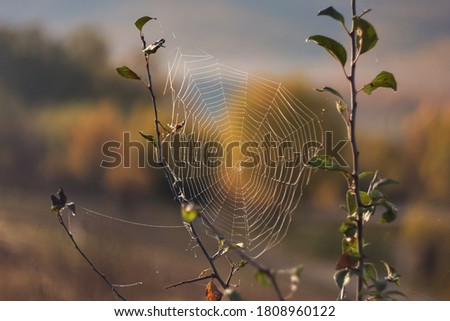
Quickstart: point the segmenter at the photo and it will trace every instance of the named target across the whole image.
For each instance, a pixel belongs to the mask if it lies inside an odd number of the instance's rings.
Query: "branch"
[[[171,169],[163,157],[161,139],[159,115],[156,103],[156,97],[154,93],[153,88],[149,62],[149,54],[145,52],[146,42],[141,30],[140,35],[144,51],[144,55],[148,80],[147,87],[151,95],[155,119],[155,125],[157,144],[158,163],[162,166],[166,177],[170,184],[171,190],[175,199],[180,205],[188,203],[188,201],[185,197],[182,188],[178,185],[179,179]],[[212,277],[218,280],[218,281],[225,290],[229,287],[230,278],[225,282],[220,276],[214,263],[214,259],[207,251],[203,243],[199,237],[194,225],[191,222],[189,225],[196,242],[200,247],[213,272]],[[274,274],[271,270],[252,259],[241,250],[237,249],[240,256],[257,269],[265,274],[270,280],[280,300],[284,300],[275,278]],[[232,244],[222,236],[220,232],[212,225],[206,217],[201,216],[202,219],[206,224],[219,238],[223,239],[226,245],[232,247]],[[195,279],[191,281],[196,282]]]
[[[161,133],[159,127],[160,123],[158,115],[158,111],[156,101],[156,97],[153,90],[152,78],[151,75],[149,63],[149,55],[145,50],[146,46],[146,42],[144,37],[142,33],[141,34],[141,38],[143,46],[144,51],[144,55],[146,66],[147,77],[148,81],[147,83],[147,87],[150,93],[152,100],[155,118],[155,127],[157,138],[157,149],[158,163],[163,163],[163,159],[161,139]]]
[[[357,38],[354,19],[352,19],[351,44],[352,44],[351,59],[351,70],[349,78],[351,94],[351,103],[350,110],[351,108],[350,123],[350,139],[352,150],[353,166],[353,170],[352,174],[354,186],[353,186],[356,198],[357,208],[361,208],[363,206],[360,194],[359,169],[359,152],[356,139],[356,124],[357,106],[358,108],[357,99],[356,76],[356,66],[358,54]],[[358,252],[359,256],[357,270],[357,283],[356,296],[357,300],[362,300],[363,274],[364,267],[363,230],[363,215],[358,210],[357,219],[357,232]],[[352,13],[352,17],[356,17],[356,0],[352,0],[351,3]]]
[[[68,229],[63,219],[62,218],[61,214],[58,214],[58,218],[59,222],[62,226],[69,237],[72,243],[76,249],[79,253],[91,267],[94,271],[94,272],[98,274],[111,289],[114,294],[119,298],[124,301],[126,301],[126,299],[117,291],[116,286],[111,283],[105,275],[98,270],[94,264],[85,254],[80,248],[74,238],[70,231]]]
[[[272,270],[268,268],[256,261],[251,258],[244,252],[240,249],[235,249],[238,253],[241,258],[245,260],[254,267],[258,270],[264,273],[270,280],[279,299],[283,301],[284,299],[277,282],[274,274]],[[221,235],[221,234],[212,224],[207,218],[199,213],[202,219],[206,226],[212,230],[218,237],[223,239],[225,245],[231,247],[234,245]]]
[[[175,287],[186,284],[194,283],[202,280],[214,278],[217,277],[213,274],[211,274],[206,276],[205,276],[183,281],[166,286],[165,289],[175,288]]]
[[[227,283],[221,278],[219,273],[218,272],[213,259],[209,254],[206,249],[203,243],[199,237],[193,224],[194,223],[189,223],[193,235],[196,242],[200,247],[211,268],[212,269],[214,278],[218,280],[218,281],[224,289],[227,289],[228,287]]]
[[[240,266],[234,263],[226,256],[227,259],[230,264],[230,271],[227,278],[226,285],[229,287],[231,280],[233,276],[240,268]]]
[[[185,198],[184,194],[181,188],[178,184],[179,180],[164,159],[162,151],[161,135],[159,127],[162,124],[159,120],[159,114],[156,103],[156,97],[153,90],[153,87],[149,61],[149,55],[144,51],[144,57],[146,65],[147,77],[148,80],[147,87],[151,95],[155,120],[155,125],[157,144],[157,152],[158,162],[162,167],[166,177],[169,182],[172,193],[175,199],[180,205],[188,202]],[[203,243],[199,237],[195,227],[191,222],[190,224],[190,228],[196,242],[200,247],[213,272],[213,277],[218,280],[218,281],[224,289],[229,288],[225,282],[220,276],[213,260],[207,251]],[[146,48],[146,40],[141,32],[141,38],[144,50]]]

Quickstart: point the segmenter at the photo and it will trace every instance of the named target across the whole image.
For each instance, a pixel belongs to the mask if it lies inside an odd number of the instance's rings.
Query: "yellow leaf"
[[[181,212],[182,218],[185,223],[190,223],[194,221],[198,214],[199,209],[193,203],[189,203],[185,205],[183,204],[181,207]]]

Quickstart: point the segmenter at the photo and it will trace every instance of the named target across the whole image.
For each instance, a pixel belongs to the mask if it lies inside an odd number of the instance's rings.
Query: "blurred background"
[[[323,128],[344,137],[344,129],[331,98],[312,89],[327,85],[345,92],[347,85],[336,62],[323,49],[304,41],[311,34],[324,34],[342,41],[346,40],[335,21],[315,14],[331,4],[348,17],[350,1],[239,1],[133,1],[133,5],[117,0],[79,1],[57,0],[0,2],[0,300],[114,300],[110,290],[76,252],[50,210],[50,195],[63,186],[70,200],[82,207],[114,217],[147,224],[180,225],[179,209],[173,201],[162,171],[150,168],[140,169],[135,154],[130,168],[103,169],[99,166],[102,159],[101,145],[109,140],[120,140],[123,132],[130,132],[133,140],[140,140],[138,131],[153,131],[153,119],[146,90],[136,82],[121,80],[114,68],[126,64],[143,75],[141,44],[133,21],[144,15],[158,17],[145,29],[148,41],[166,38],[168,50],[175,47],[206,50],[222,63],[282,83],[321,118]],[[450,3],[446,0],[435,0],[433,5],[417,0],[400,3],[386,0],[358,1],[360,10],[373,9],[366,17],[376,28],[380,39],[378,45],[360,60],[358,80],[361,85],[368,82],[381,70],[393,71],[399,84],[397,92],[378,90],[369,97],[360,96],[358,133],[363,171],[379,169],[381,174],[401,182],[385,189],[400,211],[398,220],[389,226],[380,225],[376,216],[368,226],[366,241],[371,244],[367,250],[371,260],[387,259],[402,274],[401,289],[410,300],[450,300],[450,216],[449,211],[450,179],[450,93],[448,86],[450,39]],[[195,277],[208,266],[185,230],[141,227],[115,221],[81,211],[70,219],[70,227],[80,245],[113,283],[128,284],[141,281],[143,285],[122,289],[124,296],[136,300],[195,300],[204,298],[204,283],[164,290],[168,284]],[[346,214],[337,206],[344,202],[345,183],[336,173],[318,172],[312,176],[296,211],[287,236],[281,244],[261,257],[262,262],[279,269],[304,264],[302,280],[294,299],[334,300],[339,295],[332,278],[340,249],[339,227]],[[245,299],[275,299],[274,292],[255,283],[249,266],[236,278]],[[155,57],[153,68],[155,86],[163,119],[170,117],[171,97],[162,96],[167,67]]]

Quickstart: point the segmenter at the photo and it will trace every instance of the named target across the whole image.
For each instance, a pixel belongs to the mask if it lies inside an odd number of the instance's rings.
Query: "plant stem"
[[[117,291],[115,287],[108,279],[105,275],[98,270],[94,264],[85,254],[78,245],[76,241],[71,233],[68,229],[61,215],[58,215],[58,218],[59,222],[62,226],[69,237],[71,241],[75,248],[90,266],[94,271],[96,273],[103,279],[106,284],[108,284],[111,289],[115,295],[119,298],[124,301],[126,301],[126,299]]]
[[[240,249],[236,249],[240,257],[246,261],[255,268],[263,273],[269,278],[274,289],[277,295],[279,300],[283,301],[284,299],[275,277],[274,273],[268,268],[256,261],[251,258]],[[217,236],[221,236],[221,233],[217,229],[205,216],[201,216],[202,219],[206,226],[210,228]],[[232,247],[233,245],[231,242],[224,238],[223,239],[226,246]]]
[[[351,0],[352,14],[352,19],[351,40],[352,45],[351,56],[351,70],[348,78],[350,82],[351,99],[350,104],[351,113],[350,116],[350,138],[353,162],[353,170],[352,174],[353,180],[353,189],[355,194],[358,211],[357,214],[357,232],[358,252],[359,256],[357,270],[357,279],[356,300],[362,300],[362,296],[361,292],[363,284],[364,256],[363,249],[363,214],[360,210],[363,206],[360,195],[359,168],[359,152],[356,139],[356,124],[357,106],[358,108],[357,99],[356,74],[356,58],[358,53],[357,38],[355,27],[356,7],[356,0]]]
[[[154,113],[155,121],[156,141],[158,164],[163,168],[166,178],[169,182],[170,189],[176,201],[180,204],[184,203],[183,194],[178,192],[175,187],[178,181],[178,180],[174,173],[171,171],[163,157],[161,137],[159,115],[156,102],[156,97],[153,88],[152,78],[151,76],[149,60],[149,54],[144,52],[144,57],[146,66],[147,80],[146,86],[149,91],[151,96]],[[144,50],[146,47],[146,41],[141,31],[141,39]]]
[[[178,184],[179,180],[164,159],[162,151],[161,134],[159,128],[160,124],[156,102],[156,97],[153,90],[152,81],[149,63],[149,55],[144,52],[148,82],[147,87],[151,95],[154,111],[157,146],[158,162],[162,167],[169,182],[171,190],[175,199],[180,205],[189,203],[185,197],[182,189]],[[221,285],[226,290],[229,286],[230,278],[225,282],[220,275],[214,262],[214,259],[207,251],[195,228],[194,224],[190,223],[189,225],[193,236],[196,242],[200,247],[213,272],[211,276],[206,277],[216,278]],[[241,250],[237,249],[241,257],[267,276],[270,280],[279,299],[284,300],[281,292],[276,280],[274,273],[269,269],[252,259]],[[223,239],[228,246],[232,247],[232,243],[222,237],[219,232],[206,217],[200,215],[203,221],[218,237]],[[197,278],[193,280],[183,281],[177,284],[178,285],[195,282],[206,278]],[[146,48],[146,41],[141,31],[141,40],[144,48]]]
[[[155,128],[157,139],[157,152],[158,162],[161,166],[163,163],[162,145],[161,140],[161,133],[159,127],[159,115],[156,102],[156,97],[153,90],[152,78],[151,77],[149,62],[149,55],[145,53],[144,53],[146,65],[147,77],[148,78],[147,87],[151,95],[154,112],[155,120],[154,119],[155,124]],[[146,46],[145,40],[142,38],[143,44],[144,49]]]
[[[176,288],[174,287],[180,286],[186,284],[193,283],[204,280],[208,279],[215,278],[215,275],[213,274],[212,274],[205,276],[196,278],[183,281],[166,286],[165,289]]]
[[[144,52],[144,56],[146,64],[147,80],[148,78],[147,87],[151,95],[154,113],[157,145],[157,151],[158,163],[163,167],[166,178],[168,179],[171,190],[175,199],[180,205],[188,203],[184,196],[183,192],[178,185],[178,179],[169,167],[163,157],[162,149],[161,134],[159,127],[160,126],[159,117],[156,101],[156,97],[154,93],[149,62],[149,55]],[[218,280],[218,281],[224,289],[229,288],[225,282],[221,277],[218,271],[213,259],[209,254],[199,236],[194,225],[191,222],[189,225],[194,239],[201,249],[213,272],[212,277]],[[141,33],[141,39],[143,44],[143,48],[146,48],[146,41]],[[185,284],[182,281],[181,284]],[[201,278],[196,280],[201,280]]]
[[[218,281],[224,289],[225,289],[229,288],[225,281],[221,278],[215,265],[214,261],[207,251],[204,245],[199,237],[193,224],[194,223],[190,223],[190,227],[193,235],[196,242],[200,247],[204,255],[208,261],[211,268],[212,269],[214,278],[218,280]]]

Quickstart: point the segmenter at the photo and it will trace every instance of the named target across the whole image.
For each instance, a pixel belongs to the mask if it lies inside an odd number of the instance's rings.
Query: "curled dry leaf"
[[[208,301],[221,301],[223,294],[216,286],[212,280],[207,284],[205,291],[205,295]]]

